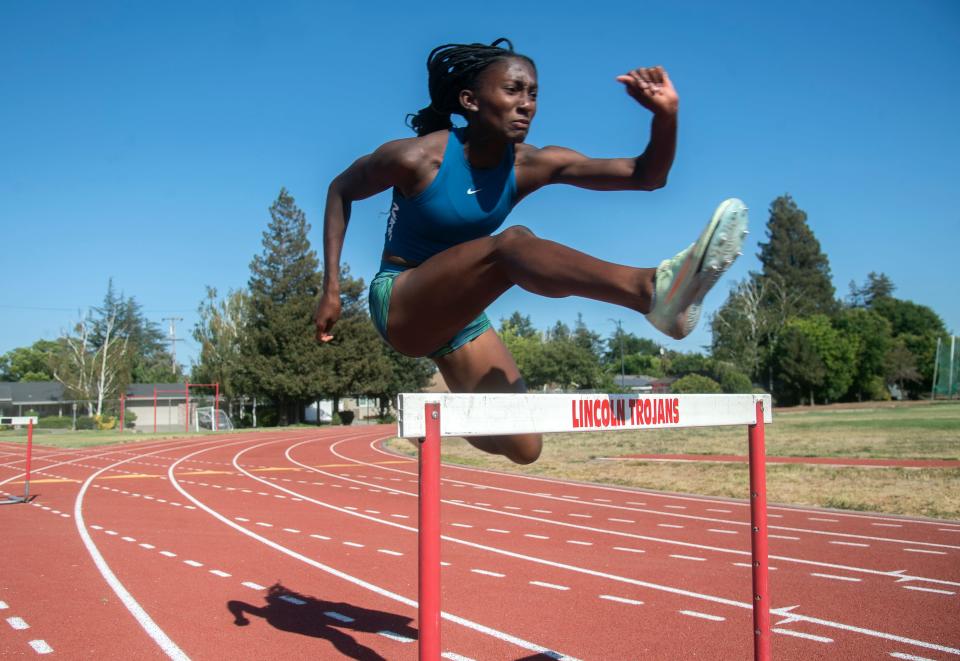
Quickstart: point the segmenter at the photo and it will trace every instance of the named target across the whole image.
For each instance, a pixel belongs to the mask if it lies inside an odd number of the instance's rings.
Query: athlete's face
[[[537,98],[538,88],[536,72],[528,61],[518,58],[511,58],[493,63],[482,72],[476,81],[475,90],[464,90],[461,94],[461,102],[468,111],[471,123],[503,135],[515,143],[524,142],[537,108]]]

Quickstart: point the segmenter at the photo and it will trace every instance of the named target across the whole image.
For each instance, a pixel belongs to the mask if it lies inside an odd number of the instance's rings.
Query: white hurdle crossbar
[[[754,658],[759,661],[770,660],[770,643],[764,425],[773,421],[770,395],[643,395],[621,394],[399,394],[398,399],[398,436],[419,439],[419,583],[419,661],[437,661],[440,654],[440,438],[536,433],[607,431],[744,425],[748,427],[750,482],[753,600]]]

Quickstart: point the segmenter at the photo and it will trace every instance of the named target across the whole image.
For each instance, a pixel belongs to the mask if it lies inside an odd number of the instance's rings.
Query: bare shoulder
[[[524,143],[516,145],[515,164],[518,188],[521,196],[528,194],[541,187],[556,182],[557,175],[563,168],[576,161],[585,158],[582,154],[568,148],[555,146],[538,147]]]
[[[423,168],[425,164],[436,161],[437,165],[442,161],[443,153],[446,142],[446,132],[440,131],[420,137],[416,137],[393,140],[383,144],[371,154],[371,164],[380,167],[387,167],[391,169],[412,170]]]

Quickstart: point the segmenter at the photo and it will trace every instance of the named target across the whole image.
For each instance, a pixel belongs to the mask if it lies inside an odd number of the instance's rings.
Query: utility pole
[[[621,388],[625,387],[625,370],[623,348],[623,333],[621,320],[609,318],[609,321],[616,323],[618,331],[619,348],[621,367],[621,382],[620,384]]]
[[[175,375],[177,371],[176,348],[176,342],[183,340],[176,337],[176,322],[183,321],[183,318],[177,317],[161,318],[165,321],[169,321],[169,331],[168,335],[171,346],[170,352],[172,359],[172,370]]]

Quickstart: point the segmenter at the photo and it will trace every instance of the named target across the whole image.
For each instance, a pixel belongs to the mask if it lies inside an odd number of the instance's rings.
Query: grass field
[[[606,461],[601,458],[637,454],[697,454],[701,455],[746,454],[746,429],[729,428],[607,432],[547,435],[542,456],[534,465],[519,467],[500,457],[485,455],[458,438],[443,441],[443,461],[552,477],[693,494],[741,498],[746,496],[748,477],[746,464],[696,463],[669,463],[645,461]],[[843,406],[777,410],[766,434],[767,455],[773,456],[960,460],[960,402]],[[768,464],[767,473],[769,502],[923,516],[960,520],[960,469],[851,467],[793,464]],[[185,433],[138,434],[90,431],[86,432],[36,431],[34,442],[49,446],[76,448],[184,437]],[[0,432],[0,440],[25,442],[26,430]],[[415,450],[406,440],[394,439],[388,446],[410,456]]]
[[[605,461],[600,458],[636,454],[746,455],[746,428],[713,428],[547,435],[541,459],[529,466],[515,466],[503,458],[484,454],[460,439],[445,439],[442,452],[446,462],[553,477],[693,494],[743,498],[747,495],[748,471],[746,464],[696,463],[669,463],[645,461]],[[960,460],[960,401],[859,407],[823,407],[775,411],[773,424],[765,429],[768,456]],[[795,464],[768,464],[767,473],[769,502],[954,519],[960,519],[960,469],[851,467]],[[390,447],[407,455],[415,452],[408,441],[393,440]]]

